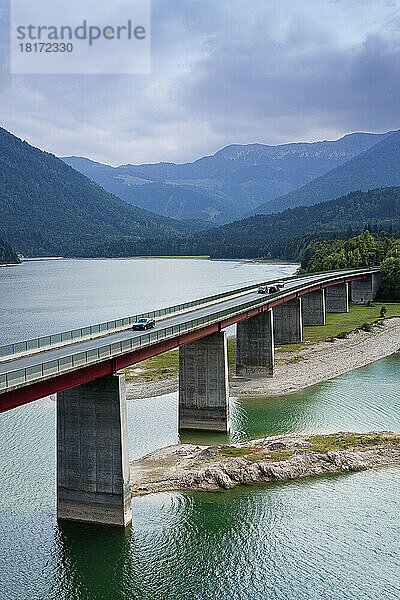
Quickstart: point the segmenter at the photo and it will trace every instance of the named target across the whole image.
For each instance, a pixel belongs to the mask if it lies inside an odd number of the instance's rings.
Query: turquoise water
[[[0,600],[120,600],[397,600],[400,596],[399,501],[400,469],[392,468],[279,484],[237,488],[227,492],[198,494],[162,493],[133,500],[133,526],[125,531],[82,525],[58,525],[55,519],[55,408],[52,400],[44,399],[4,414],[0,417]],[[231,399],[232,421],[231,439],[235,441],[283,432],[313,432],[391,430],[400,431],[400,355],[395,355],[292,396],[270,399]],[[128,402],[130,456],[134,458],[178,441],[177,422],[177,394]],[[184,441],[225,441],[225,436],[200,435],[195,437],[185,436]]]

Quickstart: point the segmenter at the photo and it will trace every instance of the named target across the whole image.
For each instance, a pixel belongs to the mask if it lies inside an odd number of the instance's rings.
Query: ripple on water
[[[241,406],[238,414],[247,416],[240,418],[240,432],[233,432],[236,441],[246,438],[252,438],[281,433],[304,432],[330,432],[348,430],[356,431],[387,430],[400,431],[400,394],[399,375],[400,355],[397,354],[337,378],[288,396],[265,398],[243,398],[238,401]]]
[[[81,525],[57,525],[54,516],[54,402],[44,400],[3,415],[1,422],[1,482],[0,526],[6,545],[0,543],[0,598],[39,600],[170,600],[266,600],[398,600],[400,575],[399,526],[398,518],[400,469],[390,468],[338,476],[277,484],[237,488],[228,492],[200,494],[163,493],[133,499],[134,527],[125,531]],[[237,440],[285,432],[390,429],[400,431],[400,356],[393,356],[311,389],[283,398],[235,399],[232,403],[232,439]],[[170,394],[161,398],[128,403],[131,456],[138,456],[177,441],[177,394]],[[195,442],[227,441],[227,436],[195,436]]]

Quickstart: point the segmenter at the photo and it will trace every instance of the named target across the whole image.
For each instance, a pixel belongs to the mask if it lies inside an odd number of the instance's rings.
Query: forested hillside
[[[307,246],[303,253],[302,260],[302,267],[308,272],[315,272],[335,269],[374,266],[379,266],[383,275],[383,281],[378,295],[381,300],[400,301],[400,239],[390,238],[377,239],[366,230],[362,235],[345,240],[318,241]]]
[[[94,256],[165,255],[209,255],[214,258],[251,258],[264,257],[298,259],[302,250],[310,241],[327,237],[349,237],[366,229],[390,233],[400,228],[400,188],[380,188],[367,192],[354,192],[338,199],[310,207],[299,207],[274,215],[259,215],[196,234],[167,240],[139,241],[121,237],[116,243],[100,242],[95,246],[82,248],[82,256]]]
[[[18,258],[16,253],[10,244],[0,239],[0,264],[11,264],[15,263],[16,264],[20,262]]]
[[[81,247],[99,240],[112,242],[122,235],[147,238],[165,238],[192,230],[191,226],[140,209],[126,203],[108,192],[52,155],[35,148],[4,130],[0,128],[0,236],[14,246],[16,250],[28,256],[59,255],[79,253]]]
[[[355,190],[367,190],[382,186],[400,186],[400,131],[397,131],[351,160],[306,184],[298,189],[274,200],[260,205],[254,209],[253,214],[267,214],[276,213],[286,209],[298,206],[308,206],[333,199]]]
[[[52,155],[40,151],[0,128],[0,236],[25,255],[102,256],[163,255],[210,255],[217,258],[239,258],[268,257],[297,259],[302,249],[320,236],[345,238],[365,230],[390,232],[400,227],[400,187],[380,188],[366,192],[353,192],[338,199],[308,207],[299,207],[271,215],[259,215],[197,233],[189,233],[204,226],[204,222],[194,221],[187,223],[159,216],[128,204],[108,192]],[[395,172],[395,161],[392,150],[400,144],[400,133],[389,137],[393,161],[386,161],[388,172]],[[387,154],[388,142],[384,140],[377,145]],[[144,186],[151,190],[152,184]]]

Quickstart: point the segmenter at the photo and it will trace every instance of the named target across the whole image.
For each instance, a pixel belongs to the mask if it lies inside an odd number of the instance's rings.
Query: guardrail
[[[239,288],[192,301],[175,305],[165,308],[147,312],[132,316],[105,322],[68,331],[35,338],[6,345],[0,347],[0,358],[2,358],[42,349],[61,344],[75,343],[87,338],[103,334],[106,335],[117,330],[127,328],[140,318],[159,318],[177,314],[202,305],[234,295],[239,295],[251,290],[260,285],[268,285],[275,282],[277,278],[275,279]],[[298,278],[304,277],[304,275],[295,275],[281,280],[286,281],[292,281]],[[324,272],[309,274],[316,276]],[[353,270],[359,272],[359,268]],[[366,271],[371,271],[369,267]]]
[[[180,334],[195,330],[220,321],[226,316],[234,316],[242,313],[249,309],[269,302],[273,299],[284,297],[287,292],[280,291],[267,297],[263,296],[254,299],[234,308],[229,308],[195,319],[190,319],[182,323],[129,339],[109,344],[82,352],[74,353],[65,357],[5,373],[0,375],[0,392],[19,385],[44,378],[50,375],[56,375],[73,370],[77,367],[83,367],[98,362],[150,345],[155,342],[175,337]],[[290,293],[301,291],[311,286],[310,282],[290,288]],[[343,276],[344,272],[336,273],[330,277],[324,277],[325,281],[337,279]],[[377,269],[355,269],[352,271],[359,274],[376,270]],[[351,274],[350,270],[345,273]]]
[[[196,300],[183,303],[162,309],[147,312],[120,319],[108,321],[103,323],[76,329],[69,331],[36,338],[29,340],[6,345],[0,347],[0,358],[11,356],[22,353],[37,350],[51,346],[70,342],[74,343],[86,338],[102,334],[106,335],[119,329],[127,328],[140,318],[158,318],[177,314],[202,305],[237,294],[244,293],[260,285],[267,285],[273,281],[270,281],[252,285]]]

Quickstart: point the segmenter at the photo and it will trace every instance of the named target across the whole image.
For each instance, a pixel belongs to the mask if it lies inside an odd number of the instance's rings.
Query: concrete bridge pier
[[[298,343],[302,342],[303,336],[302,313],[302,298],[296,298],[278,305],[273,308],[274,318],[274,331],[275,345]]]
[[[327,324],[326,322],[325,290],[321,289],[302,295],[302,314],[303,326],[318,326]]]
[[[358,303],[366,303],[370,301],[373,301],[379,288],[381,284],[382,279],[382,275],[378,273],[372,273],[368,278],[364,279],[355,280],[351,282],[351,298],[353,302]]]
[[[57,397],[57,518],[68,520],[126,527],[132,521],[131,506],[129,457],[128,453],[125,382],[125,375],[109,375],[59,393]]]
[[[192,342],[180,347],[179,352],[179,429],[199,430],[228,432],[230,428],[229,411],[228,369],[226,332],[218,332]]]
[[[236,374],[240,376],[254,376],[273,377],[274,371],[274,340],[273,311],[270,309],[266,311],[248,319],[238,322],[237,327],[236,366]]]
[[[339,284],[333,285],[326,288],[326,312],[331,313],[340,313],[349,312],[349,296],[348,283],[341,283]]]

